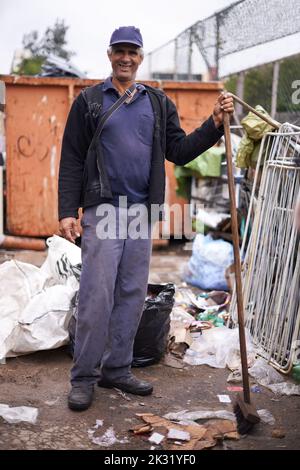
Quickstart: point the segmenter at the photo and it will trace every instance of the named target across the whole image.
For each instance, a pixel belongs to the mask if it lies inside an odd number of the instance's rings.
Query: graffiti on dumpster
[[[28,158],[32,157],[35,153],[35,148],[33,148],[31,142],[30,138],[24,135],[21,135],[17,140],[17,150],[20,155],[26,158]],[[38,161],[43,161],[47,156],[49,152],[49,148],[46,148],[45,152],[43,152],[42,156],[38,156]]]

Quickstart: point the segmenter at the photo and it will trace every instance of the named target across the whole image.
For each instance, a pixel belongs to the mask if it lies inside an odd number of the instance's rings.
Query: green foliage
[[[226,80],[224,86],[225,84],[225,89],[229,92],[236,94],[237,82],[237,77],[235,76],[231,76]]]
[[[273,64],[269,64],[258,68],[250,70],[245,77],[244,100],[249,104],[254,107],[259,104],[270,113],[271,108],[272,86],[273,68]]]
[[[252,106],[260,105],[269,112],[271,111],[272,88],[273,70],[273,64],[268,64],[250,70],[245,73],[244,94],[244,100]],[[280,67],[277,98],[277,112],[300,112],[300,104],[292,104],[292,94],[294,90],[292,87],[292,83],[300,78],[300,55],[285,59],[280,62]],[[228,78],[225,83],[226,89],[232,93],[236,93],[237,76],[235,75]]]
[[[45,59],[42,57],[37,56],[35,57],[23,59],[18,69],[18,74],[21,75],[35,75],[40,73],[42,65]]]
[[[66,47],[67,43],[66,38],[66,34],[69,28],[70,27],[65,25],[64,20],[57,19],[53,27],[48,27],[42,37],[40,39],[37,31],[33,31],[23,36],[22,44],[24,49],[30,52],[31,57],[27,58],[23,58],[17,69],[12,71],[21,75],[35,75],[39,73],[44,62],[47,57],[52,54],[62,58],[68,60],[74,55],[74,52],[67,50]]]

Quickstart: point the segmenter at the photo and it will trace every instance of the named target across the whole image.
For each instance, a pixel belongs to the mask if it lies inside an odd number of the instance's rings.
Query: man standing
[[[233,113],[233,101],[230,96],[220,95],[210,118],[200,127],[187,136],[180,126],[176,107],[161,90],[135,83],[136,73],[143,59],[143,41],[139,29],[131,26],[119,28],[112,33],[108,53],[112,68],[112,75],[102,83],[84,90],[75,100],[69,114],[63,138],[59,180],[59,209],[60,229],[62,236],[74,243],[78,235],[77,222],[79,207],[83,207],[82,262],[75,344],[74,363],[71,372],[71,389],[68,399],[68,406],[73,410],[85,410],[92,404],[94,384],[104,387],[115,387],[132,394],[149,395],[153,389],[151,384],[137,379],[130,371],[134,340],[141,315],[146,294],[151,252],[151,225],[146,221],[148,236],[139,238],[130,236],[128,231],[132,216],[129,211],[136,204],[141,205],[150,212],[153,205],[160,205],[164,203],[165,180],[164,158],[179,165],[184,165],[215,144],[223,134],[222,125],[224,112]],[[103,207],[107,208],[108,204],[114,209],[117,225],[114,236],[104,237],[103,226],[99,228],[99,216],[103,216]],[[120,105],[118,100],[124,95],[124,102]]]

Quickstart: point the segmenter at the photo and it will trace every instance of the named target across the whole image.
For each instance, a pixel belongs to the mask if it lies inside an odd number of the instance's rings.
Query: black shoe
[[[68,396],[68,405],[71,410],[81,411],[89,408],[91,404],[93,399],[93,395],[94,387],[93,385],[81,384],[77,384],[72,386],[72,388]]]
[[[133,394],[145,396],[151,394],[153,390],[153,386],[146,382],[138,379],[132,375],[127,376],[119,378],[115,380],[111,380],[103,378],[98,381],[98,386],[106,388],[116,388],[121,390],[121,391]]]

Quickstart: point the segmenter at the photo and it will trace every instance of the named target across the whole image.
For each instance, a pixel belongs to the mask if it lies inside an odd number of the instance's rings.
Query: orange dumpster
[[[6,120],[5,124],[7,159],[6,179],[7,197],[7,217],[6,226],[10,234],[23,236],[44,237],[57,233],[58,228],[57,213],[57,181],[62,137],[67,116],[73,100],[83,87],[98,83],[98,80],[83,80],[75,78],[50,78],[0,75],[0,80],[5,83],[6,104],[5,109]],[[153,86],[161,87],[177,106],[182,126],[188,132],[199,126],[211,113],[216,98],[222,88],[222,84],[218,82],[207,83],[162,81],[164,82],[146,82]],[[167,185],[166,202],[170,204],[177,203],[182,204],[187,201],[176,196],[176,184],[173,164],[166,161]],[[173,224],[170,233],[175,233]]]

